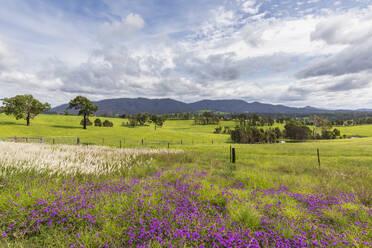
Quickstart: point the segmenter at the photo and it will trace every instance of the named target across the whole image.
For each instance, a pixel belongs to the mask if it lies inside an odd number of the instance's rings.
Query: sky
[[[372,0],[300,0],[98,0],[1,0],[0,17],[0,98],[9,97],[19,94],[31,94],[43,102],[48,102],[53,106],[65,103],[77,95],[83,95],[93,100],[128,97],[167,98],[190,102],[206,99],[242,99],[248,102],[256,101],[298,107],[309,106],[332,109],[372,108]]]

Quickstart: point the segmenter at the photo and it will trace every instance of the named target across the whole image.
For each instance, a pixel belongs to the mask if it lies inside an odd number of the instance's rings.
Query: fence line
[[[8,137],[6,141],[11,142],[36,143],[57,144],[80,145],[102,145],[122,148],[126,146],[162,146],[167,147],[183,145],[193,146],[205,144],[215,144],[219,143],[212,139],[210,141],[202,140],[189,140],[179,139],[178,141],[174,139],[172,140],[154,140],[150,139],[148,140],[144,138],[136,140],[129,140],[124,137],[119,137],[114,140],[108,140],[104,138],[98,137],[87,137],[83,138],[75,136],[58,136],[36,137],[18,137]]]
[[[30,143],[28,142],[32,143],[36,142],[40,143],[44,143],[44,138],[42,137],[19,137],[16,136],[12,137],[8,137],[7,140],[9,142],[21,142]]]

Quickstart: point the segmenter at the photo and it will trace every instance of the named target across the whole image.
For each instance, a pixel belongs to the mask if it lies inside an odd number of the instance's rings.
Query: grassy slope
[[[35,137],[42,136],[71,136],[80,137],[82,142],[91,142],[101,144],[104,137],[106,144],[118,145],[120,139],[125,139],[127,143],[135,144],[139,144],[142,138],[149,141],[159,141],[180,142],[182,139],[184,143],[190,143],[194,140],[195,143],[211,143],[213,141],[217,143],[224,143],[229,139],[229,135],[213,135],[214,125],[204,126],[195,126],[191,120],[187,121],[166,121],[163,128],[159,128],[155,131],[153,126],[132,128],[126,127],[122,127],[121,123],[127,120],[111,118],[100,118],[103,120],[108,119],[114,123],[114,128],[90,127],[84,131],[79,124],[82,117],[70,116],[57,116],[41,115],[32,120],[30,127],[25,126],[25,120],[15,120],[14,118],[3,115],[0,115],[0,136],[3,140],[10,136],[31,136]],[[227,123],[220,123],[224,125],[234,126],[232,121]]]
[[[175,121],[170,120],[166,121],[163,128],[158,128],[155,132],[154,126],[131,128],[121,126],[121,122],[126,122],[126,120],[114,118],[101,118],[102,120],[107,119],[111,120],[114,124],[113,128],[88,127],[88,130],[83,130],[79,123],[82,118],[75,116],[41,115],[31,121],[31,126],[27,127],[24,120],[16,120],[11,116],[0,114],[0,137],[4,140],[8,137],[13,136],[56,137],[65,136],[80,137],[81,142],[101,144],[104,140],[105,144],[119,146],[119,139],[126,140],[127,144],[131,144],[135,145],[139,144],[142,138],[148,141],[167,141],[173,143],[180,143],[181,139],[185,143],[205,144],[218,143],[224,143],[229,142],[229,135],[218,134],[213,134],[216,125],[194,125],[193,120]],[[351,136],[372,137],[372,129],[371,125],[364,125],[353,127],[336,127],[341,130],[341,135],[345,134]],[[230,121],[226,122],[222,121],[219,126],[225,126],[234,127],[236,122]],[[74,137],[69,140],[75,140]],[[91,118],[92,121],[96,118]]]
[[[138,145],[141,138],[148,140],[163,140],[178,142],[182,139],[185,144],[172,146],[190,151],[194,154],[192,163],[180,165],[183,167],[208,169],[207,179],[203,181],[207,188],[212,184],[224,186],[234,183],[240,183],[246,186],[255,186],[262,189],[266,189],[281,185],[296,187],[299,191],[311,193],[329,189],[355,193],[359,201],[366,205],[371,204],[372,196],[372,137],[372,129],[370,125],[355,127],[340,127],[342,134],[353,136],[366,136],[368,138],[309,142],[305,143],[297,143],[258,145],[233,145],[237,150],[237,165],[228,164],[229,148],[229,135],[213,134],[214,126],[195,126],[192,121],[166,121],[165,126],[155,131],[153,127],[128,128],[120,126],[122,119],[109,119],[114,122],[114,128],[102,128],[90,127],[86,130],[82,130],[79,124],[81,117],[67,116],[51,116],[43,115],[39,116],[31,123],[32,127],[26,127],[23,120],[16,121],[12,118],[0,114],[0,137],[5,138],[9,136],[79,136],[83,142],[94,142],[99,143],[105,138],[105,144],[118,145],[120,137],[125,137],[127,142]],[[286,208],[286,215],[291,216],[301,215],[298,211],[296,205],[291,206],[291,200],[282,200]],[[23,190],[23,180],[20,176],[12,180],[17,190]],[[316,153],[316,148],[320,148],[321,160],[321,169],[318,168]],[[246,208],[233,205],[234,213],[244,212]],[[242,198],[246,198],[246,191],[235,191]],[[167,167],[180,166],[178,161]],[[249,220],[244,215],[242,220],[249,224]],[[220,124],[234,126],[233,122]],[[158,161],[159,166],[164,166],[164,162]],[[337,217],[333,217],[332,221],[340,221]],[[349,225],[349,221],[345,221],[345,229]],[[192,140],[199,145],[191,145]],[[35,190],[41,188],[36,185]],[[263,200],[269,202],[270,198]],[[210,144],[213,138],[214,144]]]
[[[243,176],[251,175],[259,179],[268,186],[273,186],[281,184],[290,185],[308,184],[314,186],[323,184],[322,180],[328,180],[327,184],[350,191],[355,191],[355,187],[372,187],[371,167],[372,161],[372,138],[367,138],[308,142],[304,143],[255,145],[233,145],[237,150],[237,159],[243,166],[237,167]],[[0,137],[5,138],[9,136],[77,136],[81,138],[81,143],[90,142],[108,145],[119,146],[119,140],[125,138],[126,142],[125,146],[138,146],[142,137],[147,141],[165,141],[178,143],[172,146],[197,153],[201,160],[200,164],[219,163],[229,162],[229,136],[222,134],[213,134],[214,125],[207,126],[193,125],[193,121],[166,121],[164,128],[159,128],[155,131],[153,126],[133,128],[121,127],[122,119],[110,119],[114,124],[114,128],[88,127],[88,130],[83,130],[79,124],[81,117],[71,116],[58,116],[40,115],[31,123],[31,127],[25,126],[25,121],[21,120],[17,121],[10,117],[0,114]],[[372,129],[371,125],[352,127],[341,127],[342,133],[352,136],[372,136]],[[324,170],[319,174],[316,153],[318,147],[321,155],[321,166]],[[234,126],[234,122],[224,122],[222,126]],[[293,177],[296,175],[303,175],[300,177]],[[183,145],[178,144],[183,140]]]

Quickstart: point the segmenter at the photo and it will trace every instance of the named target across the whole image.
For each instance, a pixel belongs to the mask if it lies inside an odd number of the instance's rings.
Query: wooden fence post
[[[53,144],[55,144],[55,138],[53,138]]]
[[[319,148],[317,148],[317,154],[318,160],[319,170],[321,166],[320,159]]]
[[[232,148],[230,144],[230,164],[232,161]]]
[[[142,139],[141,143],[142,141],[142,145],[144,145],[144,140]]]
[[[170,143],[168,141],[168,150],[170,147]]]
[[[182,139],[180,143],[182,145],[183,144]]]
[[[80,139],[81,138],[77,137],[77,145],[81,144],[80,143]]]
[[[232,148],[232,163],[235,163],[236,161],[236,159],[235,148]]]

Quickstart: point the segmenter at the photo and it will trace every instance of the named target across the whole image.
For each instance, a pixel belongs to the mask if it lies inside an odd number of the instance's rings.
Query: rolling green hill
[[[303,238],[312,242],[320,242],[341,233],[346,246],[364,247],[370,236],[370,208],[372,201],[372,125],[340,128],[343,133],[352,136],[367,136],[359,139],[343,139],[298,143],[254,144],[231,144],[227,134],[213,134],[214,126],[197,126],[191,121],[166,121],[164,127],[156,130],[151,126],[134,128],[122,127],[123,119],[110,119],[114,124],[114,128],[90,127],[84,131],[79,124],[82,117],[39,115],[28,128],[23,121],[0,114],[0,137],[19,136],[44,136],[49,143],[53,140],[75,143],[78,136],[82,143],[93,143],[118,147],[121,139],[125,147],[142,147],[141,138],[145,140],[144,147],[167,148],[167,142],[172,142],[171,149],[156,150],[150,149],[154,154],[136,158],[115,160],[119,156],[138,151],[146,152],[146,149],[114,149],[102,147],[14,144],[0,142],[0,212],[2,219],[3,240],[0,244],[6,247],[20,247],[63,246],[77,242],[94,246],[101,242],[91,238],[91,233],[100,233],[104,242],[129,242],[127,221],[121,221],[123,211],[130,213],[137,211],[142,217],[138,222],[162,219],[167,220],[181,206],[188,220],[192,209],[199,203],[211,203],[198,210],[205,214],[210,224],[215,210],[225,216],[226,228],[240,234],[240,229],[236,229],[236,223],[254,233],[274,230],[279,239],[294,240],[299,229],[307,231]],[[115,169],[107,174],[71,175],[62,173],[68,167],[72,167],[76,164],[78,169],[89,171],[95,166],[103,170]],[[71,212],[66,223],[64,210],[51,218],[47,213],[62,197],[66,197],[60,203],[65,205],[68,201]],[[31,235],[20,236],[12,230],[23,230],[24,225],[41,229],[30,229]],[[229,163],[229,145],[236,149],[237,164]],[[53,167],[62,175],[49,175],[41,169],[44,165]],[[185,209],[184,196],[189,195],[192,202],[190,211]],[[79,199],[89,203],[89,207],[84,208],[70,199]],[[32,213],[41,213],[40,226],[33,220]],[[197,216],[190,227],[198,228],[201,220]],[[263,216],[274,225],[267,229]],[[318,163],[316,149],[320,149],[321,166]],[[111,190],[124,189],[131,187],[129,192],[116,192]],[[121,161],[128,163],[128,167],[118,168]],[[224,122],[220,125],[234,126],[235,122]],[[155,141],[165,141],[162,145],[151,143]],[[135,224],[140,230],[148,226]],[[170,201],[170,192],[177,194]],[[65,193],[55,195],[55,189]],[[88,192],[82,199],[82,192]],[[8,199],[15,199],[15,205]],[[189,226],[179,225],[188,230]],[[147,210],[150,216],[143,215]]]
[[[124,138],[127,145],[139,145],[144,138],[145,142],[164,142],[177,143],[190,144],[213,144],[222,144],[231,142],[230,136],[226,134],[213,134],[216,125],[194,125],[194,120],[167,120],[162,128],[155,129],[153,125],[133,128],[120,126],[122,123],[128,121],[125,119],[100,117],[101,120],[108,119],[114,123],[114,127],[109,128],[89,126],[87,130],[83,130],[80,124],[82,117],[78,116],[48,115],[40,115],[31,121],[31,126],[27,127],[24,120],[16,120],[11,116],[0,114],[0,137],[4,140],[8,137],[14,136],[37,137],[45,137],[50,139],[64,136],[66,141],[71,140],[76,140],[76,136],[80,138],[82,143],[91,143],[118,146],[121,139],[124,144]],[[372,125],[364,125],[360,126],[338,127],[343,135],[361,137],[372,137]],[[233,127],[236,125],[234,121],[221,121],[219,126],[226,126]],[[96,117],[89,118],[93,121]]]

